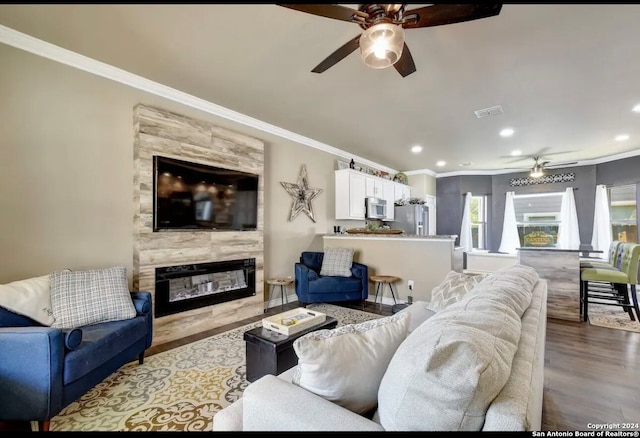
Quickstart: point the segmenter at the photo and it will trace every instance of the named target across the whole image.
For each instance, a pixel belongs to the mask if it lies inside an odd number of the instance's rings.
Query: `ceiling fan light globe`
[[[379,69],[386,68],[391,66],[400,59],[404,45],[404,30],[399,26],[388,23],[379,23],[369,28],[362,33],[359,42],[361,53],[361,58],[365,65],[375,69]]]
[[[530,176],[530,177],[534,178],[538,178],[543,176],[544,175],[543,171],[542,166],[536,165],[531,169]]]

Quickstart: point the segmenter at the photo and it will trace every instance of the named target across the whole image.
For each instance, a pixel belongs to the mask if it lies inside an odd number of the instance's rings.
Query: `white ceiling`
[[[511,163],[510,151],[520,149],[526,156],[543,150],[552,164],[576,160],[583,161],[640,150],[640,114],[630,110],[640,99],[640,4],[605,5],[505,4],[498,16],[445,26],[406,30],[405,37],[418,71],[403,78],[392,68],[381,70],[368,69],[355,52],[322,74],[309,72],[324,58],[363,30],[355,24],[321,17],[273,5],[137,5],[0,5],[0,24],[323,143],[396,170],[412,171],[428,169],[439,174],[460,171],[492,171],[519,166],[531,167],[531,159]],[[477,119],[473,110],[502,105],[504,114]],[[500,138],[499,131],[507,126],[516,130],[511,138]],[[614,137],[624,132],[631,137],[625,142],[615,142]],[[409,150],[412,145],[423,145],[422,153],[415,155]],[[444,167],[435,167],[438,159],[448,162]],[[462,162],[474,163],[460,168]]]

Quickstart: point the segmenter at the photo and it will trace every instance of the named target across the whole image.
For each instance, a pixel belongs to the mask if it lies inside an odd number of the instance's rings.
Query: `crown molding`
[[[184,105],[243,125],[252,128],[349,160],[353,159],[359,163],[390,173],[397,173],[397,170],[388,167],[359,156],[354,155],[337,148],[240,113],[181,91],[94,59],[44,41],[0,24],[0,42],[31,53],[66,65],[125,85]]]
[[[408,176],[425,174],[433,177],[437,177],[437,173],[429,169],[422,169],[418,170],[408,171],[403,172]]]
[[[436,173],[428,169],[405,172],[408,175],[428,174],[437,178],[456,176],[492,175],[528,172],[530,167],[524,165],[521,170],[507,169],[495,170],[480,170],[474,171],[470,170]],[[590,165],[595,165],[617,160],[628,158],[640,155],[640,149],[636,149],[634,150],[599,158],[578,161],[574,164],[557,167],[560,169]]]

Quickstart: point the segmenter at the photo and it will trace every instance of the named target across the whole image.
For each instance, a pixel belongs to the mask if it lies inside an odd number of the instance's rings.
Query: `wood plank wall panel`
[[[154,319],[153,346],[159,345],[231,323],[263,313],[264,269],[264,141],[205,122],[150,106],[139,105],[134,108],[134,177],[133,198],[134,206],[133,289],[151,291],[155,304],[155,269],[159,267],[250,258],[256,258],[256,296],[241,299],[166,316]],[[153,232],[153,155],[159,155],[252,173],[259,175],[258,213],[258,231],[236,232],[181,231],[171,232]]]
[[[579,252],[571,251],[564,252],[560,250],[554,251],[541,251],[528,250],[519,252],[519,263],[535,268],[541,278],[548,280],[547,317],[573,321],[581,321],[580,314],[580,279]]]

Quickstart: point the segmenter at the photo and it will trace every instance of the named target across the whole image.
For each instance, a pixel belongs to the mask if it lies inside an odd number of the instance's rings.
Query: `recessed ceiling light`
[[[629,135],[625,134],[620,134],[615,137],[615,141],[619,141],[619,142],[628,140],[629,139]]]
[[[411,148],[411,151],[414,153],[418,153],[422,151],[422,146],[416,145]]]
[[[519,156],[523,153],[522,152],[521,150],[516,150],[512,151],[510,155],[513,156]]]
[[[638,104],[636,105],[632,108],[632,111],[640,113],[640,104]]]
[[[459,164],[460,167],[464,167],[469,166],[473,164],[472,162],[464,162]]]
[[[441,167],[445,165],[447,163],[444,161],[439,161],[435,164],[440,167]]]
[[[513,135],[514,133],[514,129],[510,128],[506,128],[500,131],[500,136],[505,137],[509,137]]]

